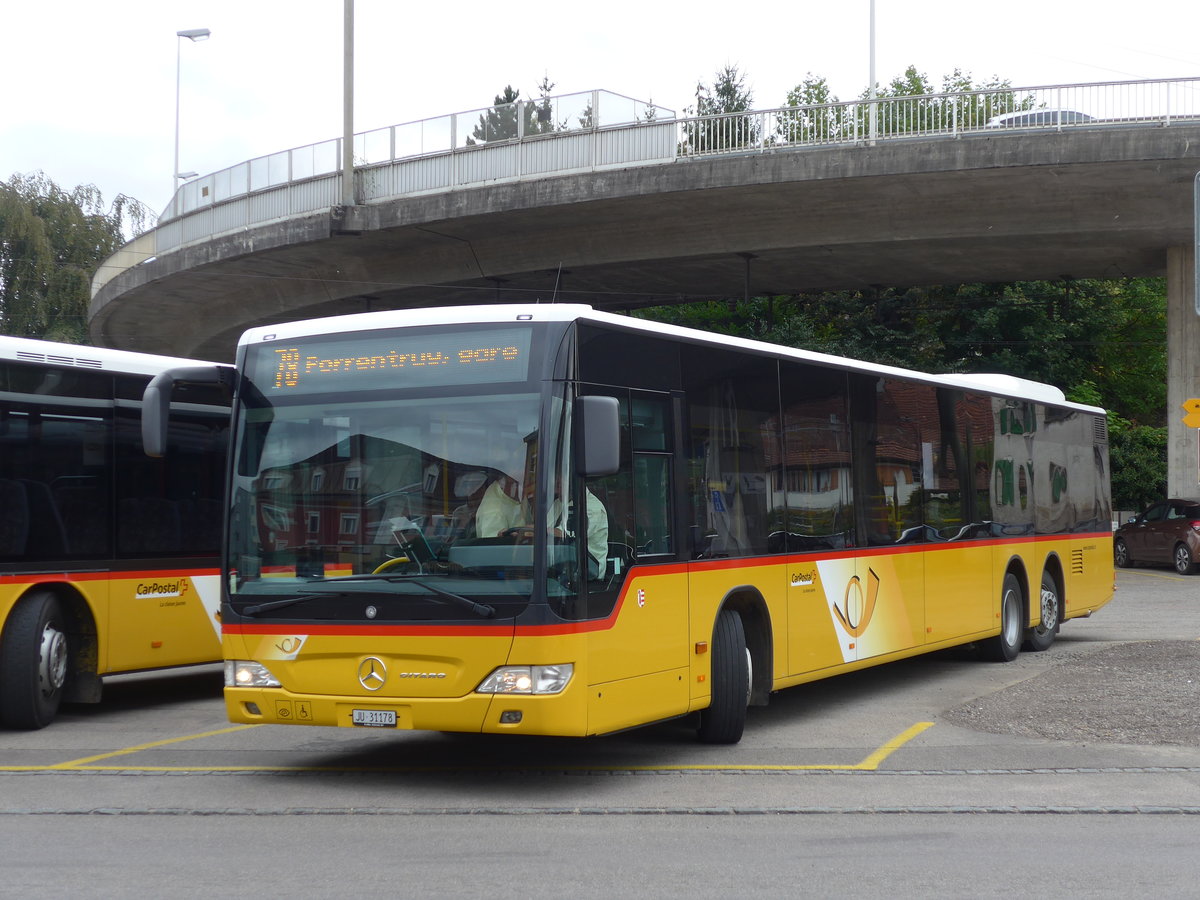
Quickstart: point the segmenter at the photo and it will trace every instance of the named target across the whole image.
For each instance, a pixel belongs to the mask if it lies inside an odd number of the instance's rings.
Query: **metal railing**
[[[763,153],[842,145],[869,146],[882,141],[963,138],[1020,128],[1059,131],[1115,125],[1169,126],[1180,121],[1200,122],[1200,78],[991,89],[677,118],[675,111],[602,90],[495,106],[355,134],[355,199],[362,204],[501,182],[666,163],[725,154]],[[185,183],[173,196],[155,228],[134,239],[102,264],[93,280],[93,295],[122,270],[183,246],[272,221],[327,209],[340,204],[340,138],[259,157]]]
[[[1118,82],[997,89],[851,101],[806,107],[789,107],[680,120],[679,156],[686,157],[735,152],[758,151],[921,138],[955,138],[974,133],[994,134],[1017,127],[1059,131],[1104,125],[1139,124],[1171,125],[1174,120],[1200,118],[1200,78],[1155,81]]]
[[[599,90],[476,109],[377,129],[354,135],[353,155],[356,169],[403,160],[550,135],[559,136],[602,128],[675,118],[675,111],[606,91]],[[340,174],[342,139],[338,138],[259,157],[189,181],[178,190],[160,216],[162,223],[204,207],[284,185]]]

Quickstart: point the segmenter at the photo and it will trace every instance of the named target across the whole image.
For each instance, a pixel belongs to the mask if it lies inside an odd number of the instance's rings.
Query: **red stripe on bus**
[[[129,580],[143,580],[149,578],[215,576],[220,576],[220,570],[215,568],[206,569],[170,569],[127,571],[119,570],[100,572],[54,572],[32,573],[0,573],[0,584],[17,583],[47,582],[60,583]]]
[[[1021,543],[1064,542],[1112,537],[1108,531],[1065,535],[1028,536],[930,545],[926,543],[895,547],[849,548],[845,550],[790,554],[776,556],[636,565],[630,569],[631,576],[625,583],[612,612],[606,618],[516,627],[509,625],[361,625],[357,624],[321,625],[302,625],[289,632],[310,635],[352,636],[494,636],[510,633],[520,636],[543,636],[580,634],[607,630],[613,627],[634,584],[640,578],[700,571],[714,571],[782,566],[801,557],[807,560],[846,559],[958,549],[963,547],[1004,546]],[[284,623],[231,623],[222,625],[222,633],[232,635],[271,635],[289,631]]]

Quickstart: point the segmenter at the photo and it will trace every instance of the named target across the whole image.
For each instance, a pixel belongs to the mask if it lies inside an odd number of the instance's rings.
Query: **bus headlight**
[[[239,660],[226,660],[224,664],[224,683],[226,687],[280,687],[281,683],[266,667],[256,662]]]
[[[573,664],[567,664],[523,666],[504,666],[493,671],[475,690],[479,693],[506,694],[556,694],[563,691],[573,675]]]

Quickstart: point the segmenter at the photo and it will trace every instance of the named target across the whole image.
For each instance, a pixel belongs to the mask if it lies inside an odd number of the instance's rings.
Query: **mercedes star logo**
[[[361,685],[368,691],[377,691],[384,685],[387,675],[386,665],[377,657],[367,657],[362,660],[358,668],[358,679]]]

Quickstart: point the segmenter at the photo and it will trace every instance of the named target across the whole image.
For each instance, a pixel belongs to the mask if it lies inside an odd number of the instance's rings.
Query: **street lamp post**
[[[177,71],[176,88],[175,143],[173,174],[173,193],[178,189],[181,176],[179,167],[180,100],[181,46],[181,38],[186,38],[192,42],[196,42],[208,39],[211,34],[210,30],[206,28],[199,29],[189,29],[177,31]]]
[[[877,131],[877,111],[878,105],[876,101],[877,96],[875,63],[876,41],[875,0],[870,0],[869,7],[869,87],[868,91],[869,113],[869,141],[872,146],[876,143]]]

